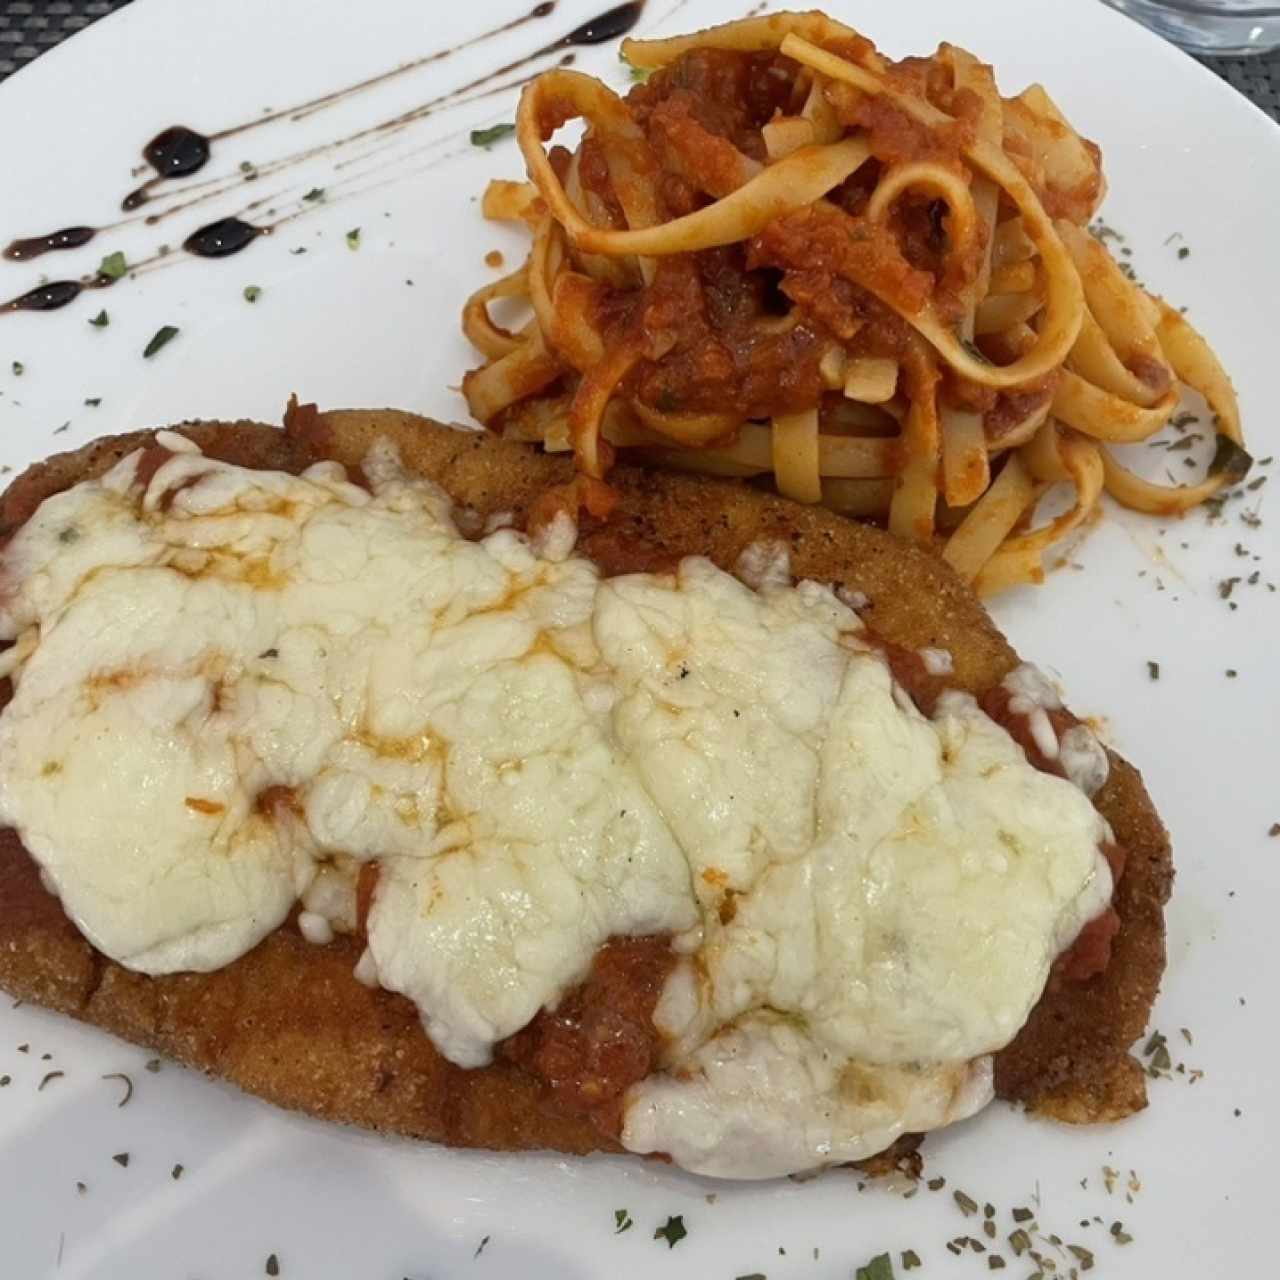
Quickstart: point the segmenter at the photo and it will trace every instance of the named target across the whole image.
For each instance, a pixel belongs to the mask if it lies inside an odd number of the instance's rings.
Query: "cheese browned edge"
[[[232,1083],[275,1104],[327,1119],[454,1145],[505,1150],[552,1148],[571,1153],[621,1149],[584,1120],[552,1110],[539,1081],[507,1060],[470,1072],[449,1064],[435,1051],[408,999],[361,985],[352,975],[359,944],[348,938],[317,948],[284,926],[243,958],[215,973],[150,977],[129,971],[93,951],[41,885],[37,869],[12,830],[0,831],[0,987],[17,997],[76,1017]],[[795,576],[844,585],[869,599],[864,616],[885,639],[905,647],[946,649],[955,660],[946,684],[978,693],[994,687],[1019,660],[972,593],[940,560],[872,528],[732,482],[623,468],[610,475],[622,501],[607,525],[583,528],[578,548],[609,573],[648,569],[699,553],[728,568],[748,544],[766,537],[787,540]],[[1019,1037],[995,1058],[997,1095],[1072,1124],[1119,1119],[1146,1105],[1144,1072],[1129,1050],[1146,1026],[1165,961],[1163,909],[1173,881],[1169,842],[1136,769],[1112,753],[1110,779],[1095,801],[1129,856],[1114,902],[1121,924],[1106,973],[1084,983],[1052,982]],[[511,511],[519,522],[537,495],[572,478],[572,462],[488,435],[458,431],[395,410],[316,412],[307,405],[288,414],[285,431],[249,422],[187,424],[181,427],[208,455],[246,466],[298,471],[320,458],[333,458],[355,471],[377,437],[394,440],[408,468],[436,480],[459,503],[485,513]],[[153,435],[141,432],[104,439],[35,465],[13,482],[0,501],[0,537],[7,537],[46,497],[107,468]],[[871,1165],[882,1170],[915,1144],[907,1141]]]

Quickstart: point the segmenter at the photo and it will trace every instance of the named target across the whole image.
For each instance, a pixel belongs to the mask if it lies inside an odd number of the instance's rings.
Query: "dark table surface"
[[[124,5],[127,0],[0,0],[0,80],[38,57],[42,52],[86,27],[97,19]],[[1212,58],[1204,60],[1211,68],[1275,119],[1280,121],[1280,58],[1279,54],[1239,59]],[[253,0],[257,3],[266,3],[270,0]]]

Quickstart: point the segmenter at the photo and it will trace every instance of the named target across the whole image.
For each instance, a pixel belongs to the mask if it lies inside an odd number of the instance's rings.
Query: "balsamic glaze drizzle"
[[[61,229],[46,235],[13,240],[3,251],[3,258],[12,261],[26,261],[40,256],[48,252],[77,248],[89,242],[97,233],[97,228],[85,225],[79,225]]]
[[[553,14],[557,0],[543,0],[524,14],[452,47],[432,53],[369,78],[289,108],[268,113],[206,135],[184,125],[170,125],[156,134],[141,152],[154,174],[123,199],[121,208],[129,213],[156,198],[152,193],[160,184],[197,173],[209,162],[215,141],[249,131],[283,117],[299,120],[359,92]],[[274,172],[323,152],[371,135],[391,133],[460,99],[469,92],[563,49],[601,44],[624,35],[634,27],[645,7],[645,0],[631,0],[607,10],[533,52],[471,82],[390,119],[329,144],[300,151],[270,166]],[[183,249],[194,256],[217,259],[239,253],[255,239],[272,233],[272,226],[255,226],[237,217],[225,217],[197,229],[183,241]],[[111,287],[116,278],[100,274],[87,277],[47,282],[0,304],[0,313],[20,311],[44,312],[59,310],[75,300],[84,290]],[[10,261],[26,261],[49,252],[73,249],[89,243],[104,227],[73,225],[44,235],[12,240],[1,256]],[[259,173],[245,166],[240,182],[255,180]],[[210,195],[222,194],[228,187],[218,185]],[[503,84],[491,93],[513,87]],[[560,64],[573,60],[570,54]]]

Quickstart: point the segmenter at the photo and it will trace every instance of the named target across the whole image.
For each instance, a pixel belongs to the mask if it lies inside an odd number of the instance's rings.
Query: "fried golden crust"
[[[442,1060],[423,1033],[414,1008],[403,997],[364,987],[352,977],[358,946],[348,938],[315,948],[286,925],[240,960],[215,973],[152,978],[130,972],[92,951],[41,884],[35,866],[12,831],[0,833],[0,989],[69,1014],[228,1080],[269,1101],[324,1118],[454,1145],[514,1150],[548,1147],[572,1153],[619,1149],[585,1120],[555,1112],[539,1082],[509,1061],[466,1072]],[[907,647],[943,647],[954,654],[954,685],[978,693],[997,684],[1018,659],[971,592],[940,561],[873,528],[728,482],[620,468],[610,477],[622,500],[609,524],[585,529],[578,548],[611,573],[700,553],[727,567],[748,543],[773,536],[790,544],[795,575],[843,584],[868,596],[867,615],[882,637]],[[1173,879],[1168,841],[1136,770],[1113,755],[1111,777],[1097,801],[1130,859],[1114,903],[1122,921],[1109,970],[1091,982],[1051,986],[1016,1040],[996,1057],[997,1093],[1071,1123],[1116,1119],[1145,1105],[1144,1079],[1128,1050],[1145,1026],[1164,965],[1163,911]],[[208,454],[244,465],[298,470],[319,458],[333,458],[355,469],[378,436],[393,439],[410,469],[435,479],[460,503],[487,514],[510,510],[518,520],[546,487],[571,480],[572,463],[479,434],[457,432],[396,411],[307,412],[292,413],[286,432],[251,423],[195,424],[183,428]],[[151,437],[151,432],[103,440],[31,467],[0,498],[0,536],[7,535],[48,495],[103,470]],[[889,1168],[896,1151],[871,1163]]]

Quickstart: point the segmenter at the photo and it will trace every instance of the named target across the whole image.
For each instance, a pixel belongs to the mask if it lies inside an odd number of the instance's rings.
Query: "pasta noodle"
[[[476,291],[464,308],[463,331],[485,360],[463,383],[471,413],[489,429],[572,453],[593,496],[619,454],[650,464],[772,483],[785,497],[884,522],[894,534],[933,546],[983,594],[1043,579],[1047,552],[1098,514],[1103,493],[1136,510],[1167,515],[1188,510],[1244,477],[1249,465],[1232,384],[1207,343],[1177,311],[1143,290],[1088,228],[1105,191],[1098,149],[1075,132],[1040,85],[1004,99],[989,66],[948,43],[930,57],[889,62],[859,33],[818,13],[775,13],[668,40],[625,41],[624,56],[644,79],[625,98],[589,76],[559,67],[537,78],[523,93],[515,128],[530,180],[491,182],[482,206],[485,217],[525,224],[534,241],[524,266]],[[1219,447],[1206,475],[1187,485],[1154,483],[1124,466],[1114,447],[1150,439],[1169,423],[1187,387],[1202,395],[1215,419]],[[1075,496],[1052,520],[1037,516],[1043,495],[1062,486]],[[547,147],[557,129],[577,118],[584,128],[576,148]],[[510,329],[492,318],[494,304],[526,309],[523,325]]]

